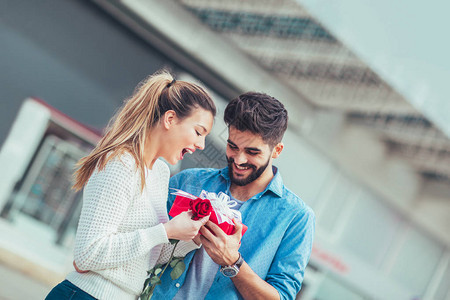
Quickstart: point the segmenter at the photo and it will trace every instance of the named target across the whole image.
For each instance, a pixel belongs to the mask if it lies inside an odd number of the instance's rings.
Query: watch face
[[[227,277],[233,277],[237,275],[237,270],[235,268],[231,267],[226,267],[221,269],[223,275]]]

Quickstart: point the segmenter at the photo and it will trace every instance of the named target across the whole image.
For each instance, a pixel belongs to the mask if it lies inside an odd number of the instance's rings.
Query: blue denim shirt
[[[306,266],[309,260],[312,246],[315,224],[315,217],[313,211],[297,196],[284,186],[280,174],[274,166],[275,175],[264,191],[254,196],[245,202],[240,209],[244,224],[248,226],[248,231],[242,236],[240,251],[244,259],[254,272],[271,285],[278,291],[281,299],[295,299],[296,295],[300,290]],[[169,187],[183,190],[197,196],[204,190],[211,192],[227,192],[230,187],[230,180],[227,167],[223,169],[189,169],[181,172],[171,178]],[[218,269],[216,273],[210,275],[216,277],[205,299],[242,299],[230,278],[223,276]],[[170,266],[162,278],[162,285],[157,285],[152,300],[172,299],[186,278],[186,271],[178,280],[171,280],[170,275]],[[186,255],[185,262],[187,270],[196,251],[192,251]],[[168,209],[170,209],[175,197],[169,191]]]

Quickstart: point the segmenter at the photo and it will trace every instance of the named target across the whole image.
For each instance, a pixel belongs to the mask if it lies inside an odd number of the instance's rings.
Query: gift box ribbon
[[[237,202],[231,199],[227,194],[220,192],[218,194],[202,190],[199,197],[193,195],[184,191],[177,189],[172,189],[176,191],[171,193],[172,194],[186,199],[194,200],[198,198],[210,200],[211,205],[215,213],[209,219],[218,225],[228,234],[232,234],[233,232],[234,224],[232,220],[235,218],[242,222],[242,217],[240,212],[232,207],[237,206]],[[177,198],[174,204],[171,209],[169,213],[172,217],[177,215],[183,211],[189,210],[189,205],[190,201],[177,201]],[[243,224],[243,229],[242,234],[244,234],[248,227]],[[232,226],[220,226],[224,223],[231,225]],[[214,217],[218,218],[216,223],[216,221]]]

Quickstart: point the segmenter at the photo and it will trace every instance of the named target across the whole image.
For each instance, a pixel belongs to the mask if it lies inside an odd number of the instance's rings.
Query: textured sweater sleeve
[[[119,232],[118,227],[126,216],[136,190],[140,188],[139,182],[140,178],[132,160],[126,160],[114,159],[109,162],[101,172],[94,172],[85,188],[83,198],[83,205],[77,232],[74,254],[77,266],[83,270],[100,270],[122,266],[137,258],[149,253],[154,246],[169,242],[163,225],[159,224],[155,226],[128,232]]]
[[[195,242],[191,241],[185,242],[187,241],[179,241],[177,245],[174,253],[174,257],[185,257],[188,253],[201,247],[201,245],[197,245]],[[167,263],[173,250],[174,246],[173,244],[168,243],[163,246],[161,253],[158,259],[157,264],[163,264]]]

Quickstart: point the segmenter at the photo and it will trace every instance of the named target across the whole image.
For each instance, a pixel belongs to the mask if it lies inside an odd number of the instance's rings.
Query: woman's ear
[[[177,116],[175,111],[173,110],[169,110],[164,113],[164,114],[162,121],[164,128],[168,130],[169,129],[175,124],[177,120]]]
[[[284,147],[284,144],[281,142],[279,143],[274,147],[272,155],[272,159],[273,157],[274,159],[278,157],[281,153]]]

